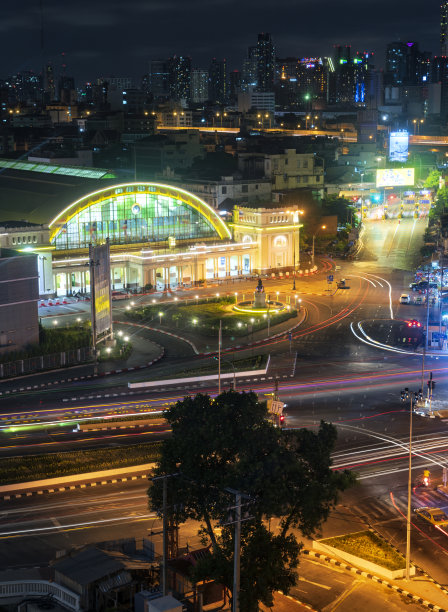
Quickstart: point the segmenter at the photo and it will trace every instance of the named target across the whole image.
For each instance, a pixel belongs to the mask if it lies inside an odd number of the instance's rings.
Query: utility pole
[[[239,602],[240,580],[240,556],[241,534],[241,502],[242,496],[240,492],[236,492],[236,515],[234,543],[234,571],[232,608],[232,612],[239,612]]]
[[[167,563],[170,558],[176,556],[177,552],[177,527],[173,523],[172,517],[168,517],[167,493],[168,495],[167,486],[168,478],[178,477],[180,473],[174,473],[155,477],[151,479],[154,483],[159,480],[163,480],[162,507],[163,523],[162,527],[163,539],[162,546],[163,550],[162,567],[162,592],[164,596],[167,595]]]
[[[221,355],[222,333],[222,320],[220,320],[219,328],[218,349],[218,396],[221,392]]]
[[[410,401],[410,419],[409,442],[409,457],[408,480],[407,526],[406,549],[406,580],[410,580],[410,559],[411,537],[411,502],[412,480],[412,424],[413,402],[413,395],[411,392]]]
[[[231,488],[225,488],[226,491],[235,496],[235,506],[228,508],[228,510],[235,510],[234,519],[222,525],[229,525],[234,524],[234,572],[233,581],[232,604],[232,612],[239,612],[240,610],[239,602],[240,582],[240,558],[241,536],[241,525],[242,521],[247,521],[252,519],[253,517],[246,512],[244,518],[242,516],[242,498],[249,499],[251,497],[239,491]]]

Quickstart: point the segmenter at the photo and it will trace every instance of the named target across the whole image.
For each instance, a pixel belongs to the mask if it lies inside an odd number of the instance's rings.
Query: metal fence
[[[37,356],[5,363],[0,363],[0,378],[4,378],[15,377],[34,372],[61,368],[86,362],[92,360],[93,356],[91,346],[82,348],[59,352],[41,356]]]

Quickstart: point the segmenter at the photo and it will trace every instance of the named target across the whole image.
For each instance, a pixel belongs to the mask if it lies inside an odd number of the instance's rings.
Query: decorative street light
[[[165,314],[161,311],[157,314],[159,314],[159,323],[161,326],[162,320],[162,316]]]
[[[323,226],[319,227],[315,233],[312,238],[312,264],[314,267],[315,249],[315,238],[317,235],[320,229],[326,230],[326,225],[321,225]]]

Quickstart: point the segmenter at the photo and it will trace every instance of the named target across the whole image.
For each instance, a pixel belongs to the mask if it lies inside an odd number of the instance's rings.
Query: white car
[[[400,304],[410,304],[411,300],[410,295],[408,294],[402,293],[399,300]]]

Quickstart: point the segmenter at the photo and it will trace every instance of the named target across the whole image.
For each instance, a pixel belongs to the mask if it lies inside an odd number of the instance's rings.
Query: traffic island
[[[375,575],[383,576],[390,580],[394,580],[405,577],[406,565],[405,559],[400,553],[372,531],[367,530],[341,536],[321,540],[313,541],[313,549],[343,560],[350,564]],[[414,566],[410,567],[410,575],[414,576],[416,571]]]

